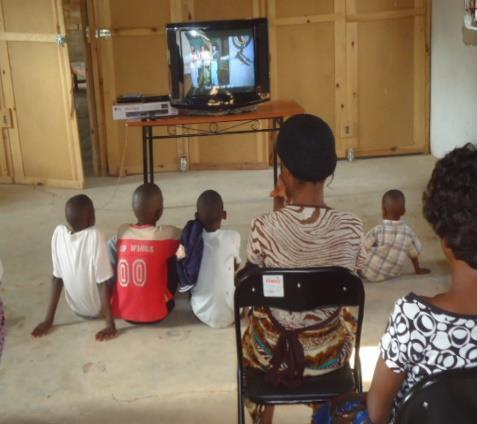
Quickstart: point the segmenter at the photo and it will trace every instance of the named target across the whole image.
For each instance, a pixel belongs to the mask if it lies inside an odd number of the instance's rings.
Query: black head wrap
[[[291,117],[285,122],[280,130],[277,141],[277,151],[281,160],[289,171],[297,178],[303,181],[317,182],[322,181],[334,173],[337,161],[334,136],[329,126],[319,117],[309,114],[299,114]]]

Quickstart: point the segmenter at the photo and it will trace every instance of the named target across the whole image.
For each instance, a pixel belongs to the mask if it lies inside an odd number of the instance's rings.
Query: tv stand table
[[[285,117],[303,113],[304,109],[294,101],[284,100],[275,100],[258,105],[255,111],[235,114],[215,115],[182,115],[160,118],[153,120],[131,121],[126,122],[127,127],[142,127],[143,157],[143,168],[144,182],[154,182],[153,144],[154,140],[197,137],[266,132],[270,133],[279,131],[284,121]],[[276,137],[274,137],[273,152],[273,182],[275,187],[278,177],[276,143]],[[153,135],[153,127],[168,127],[168,135]],[[262,120],[268,120],[272,125],[268,128],[261,128],[257,124]],[[207,130],[188,127],[197,124],[210,124]],[[219,129],[217,124],[226,122],[235,123],[227,128]],[[177,133],[177,126],[192,132],[187,134]],[[241,129],[239,127],[252,124],[251,128]]]

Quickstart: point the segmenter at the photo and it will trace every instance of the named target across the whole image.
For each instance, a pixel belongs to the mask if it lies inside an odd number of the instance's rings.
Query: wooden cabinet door
[[[110,175],[142,173],[142,150],[141,131],[136,128],[126,128],[125,121],[113,121],[112,116],[112,106],[118,96],[130,93],[155,94],[169,94],[165,24],[171,21],[171,12],[175,7],[176,0],[92,0],[88,5],[89,28],[96,91],[95,95],[98,113],[99,135],[101,152],[107,159],[107,170]],[[180,145],[175,139],[154,143],[154,157],[155,171],[173,171],[179,169]],[[166,133],[167,129],[154,128],[154,134]]]
[[[347,0],[347,37],[349,94],[347,105],[349,113],[349,124],[356,141],[357,156],[371,156],[426,152],[428,147],[428,128],[429,124],[428,101],[429,58],[426,43],[428,39],[430,1],[424,0]]]
[[[67,45],[64,38],[65,32],[61,0],[0,0],[0,51],[1,79],[3,92],[2,107],[8,110],[12,120],[4,132],[4,141],[8,140],[11,157],[11,174],[15,182],[44,184],[67,187],[82,188],[84,181],[76,117],[73,99]],[[4,169],[5,163],[0,152],[0,166]]]

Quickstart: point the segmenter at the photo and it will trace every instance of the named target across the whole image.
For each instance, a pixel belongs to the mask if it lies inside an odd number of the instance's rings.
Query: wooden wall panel
[[[293,1],[287,0],[276,0],[275,6],[277,18],[286,17],[291,17],[300,15],[304,16],[326,14],[334,13],[334,0],[322,0],[318,1],[314,0],[297,0]]]
[[[109,174],[142,172],[142,145],[141,132],[136,129],[126,129],[124,121],[113,121],[111,107],[119,95],[130,93],[159,94],[169,94],[166,48],[165,24],[171,21],[171,2],[167,0],[113,1],[96,1],[95,28],[108,28],[112,30],[113,36],[109,39],[101,39],[96,42],[96,60],[101,76],[97,74],[101,90],[98,101],[103,111],[106,131],[102,138],[103,147],[107,152]],[[164,142],[155,142],[155,171],[168,170],[177,170],[179,166],[178,141],[171,140]],[[124,151],[126,140],[128,145]],[[158,135],[160,130],[156,130]]]
[[[10,32],[35,33],[57,33],[56,20],[53,6],[54,0],[3,0],[4,19],[5,25],[5,31]]]
[[[428,94],[427,87],[429,76],[428,62],[429,58],[426,44],[428,24],[426,10],[430,6],[427,0],[386,2],[347,0],[351,7],[347,29],[349,36],[349,42],[353,44],[352,51],[348,56],[349,64],[348,68],[350,88],[356,95],[356,111],[353,122],[357,135],[357,156],[367,156],[425,152],[428,148]]]
[[[407,9],[411,9],[415,7],[415,0],[356,0],[356,11],[359,13],[369,13],[376,12],[393,11]]]
[[[414,23],[412,18],[405,19],[371,22],[360,24],[358,29],[359,45],[358,66],[359,86],[359,137],[361,150],[394,149],[401,145],[412,143],[413,137],[414,105],[413,106],[414,78],[413,53],[414,47]]]
[[[279,51],[276,55],[277,64],[276,68],[277,72],[276,76],[278,87],[278,98],[295,99],[307,112],[319,115],[333,128],[335,127],[335,72],[334,23],[319,23],[317,24],[293,25],[278,26],[276,30],[277,43]],[[319,44],[315,40],[320,40]]]
[[[270,0],[268,8],[268,15],[270,20],[273,98],[295,99],[307,112],[320,116],[328,123],[335,133],[339,155],[344,156],[344,142],[340,136],[344,121],[346,76],[345,1],[339,0],[318,2],[306,0],[298,0],[291,2],[284,0]]]
[[[254,15],[253,4],[253,0],[244,0],[240,1],[232,0],[195,0],[193,7],[193,14],[192,16],[194,20],[212,20],[233,19],[252,18]]]
[[[264,168],[268,166],[268,144],[264,135],[245,134],[214,137],[190,138],[185,150],[189,152],[190,164],[192,169],[216,168],[239,169]],[[219,2],[215,0],[196,0],[189,12],[192,18],[199,21],[204,20],[238,19],[251,18],[260,14],[259,0],[248,0],[238,2],[234,0],[223,0]],[[222,129],[230,126],[225,124],[218,127]],[[199,129],[206,130],[206,126],[198,126]]]

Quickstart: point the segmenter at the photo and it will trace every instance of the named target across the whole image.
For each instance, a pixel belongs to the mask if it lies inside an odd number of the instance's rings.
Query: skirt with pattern
[[[302,317],[302,321],[315,325],[314,330],[305,330],[299,334],[298,339],[303,348],[305,356],[305,365],[304,376],[315,376],[325,374],[341,368],[349,359],[354,345],[354,336],[356,329],[356,321],[353,315],[346,308],[342,308],[337,314],[325,320],[320,328],[316,328],[316,324],[322,317],[314,316],[313,311]],[[269,313],[265,308],[258,307],[253,309],[249,317],[249,323],[243,335],[243,354],[244,366],[265,371],[269,370],[274,348],[281,334],[270,318]],[[258,422],[260,412],[262,408],[250,401],[246,400],[246,406],[254,421]]]

